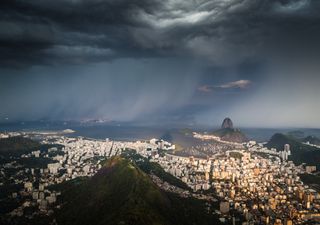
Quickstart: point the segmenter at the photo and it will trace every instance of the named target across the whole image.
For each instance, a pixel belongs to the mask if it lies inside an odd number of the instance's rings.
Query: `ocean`
[[[152,138],[161,138],[169,141],[174,142],[186,147],[192,145],[194,145],[196,140],[189,135],[185,135],[181,130],[183,128],[155,126],[141,126],[116,123],[103,123],[85,124],[73,122],[50,122],[41,121],[37,122],[1,123],[0,125],[0,132],[9,131],[60,131],[66,129],[71,129],[76,132],[68,135],[69,136],[80,136],[98,139],[104,139],[108,138],[114,140],[125,141],[144,140],[148,140]],[[294,128],[289,129],[263,128],[243,128],[241,129],[251,140],[255,140],[259,142],[265,142],[269,140],[272,135],[278,132],[282,133],[286,133],[290,131],[297,130],[304,132],[305,136],[311,135],[320,137],[320,129]],[[198,128],[189,128],[191,131],[199,131],[201,132],[214,130],[215,128],[210,129]]]

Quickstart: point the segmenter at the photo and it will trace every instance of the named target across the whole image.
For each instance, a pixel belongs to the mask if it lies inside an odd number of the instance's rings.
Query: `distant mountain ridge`
[[[320,147],[320,139],[318,137],[311,135],[307,136],[306,137],[304,132],[299,130],[293,130],[295,131],[291,131],[287,133],[287,135],[296,139],[297,139],[302,142],[314,145],[319,145]]]
[[[286,135],[281,133],[277,133],[273,135],[269,141],[265,146],[269,148],[275,148],[279,151],[283,150],[285,144],[289,144],[290,146],[291,151],[292,155],[288,157],[290,161],[291,160],[295,163],[297,164],[306,163],[309,165],[316,165],[319,167],[320,163],[320,149],[319,149],[315,147],[304,144],[301,140],[289,135]],[[317,168],[319,170],[320,168]]]
[[[314,136],[308,136],[302,139],[303,142],[311,144],[320,146],[320,139]]]

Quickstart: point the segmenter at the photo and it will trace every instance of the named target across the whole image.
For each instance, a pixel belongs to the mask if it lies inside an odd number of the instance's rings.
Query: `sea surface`
[[[41,121],[37,122],[30,122],[8,123],[0,124],[0,132],[6,131],[10,132],[15,131],[60,131],[66,129],[71,129],[76,132],[68,135],[69,136],[80,136],[98,139],[104,139],[108,138],[114,140],[123,141],[146,140],[153,138],[161,138],[165,140],[179,144],[185,147],[194,145],[196,141],[191,135],[185,135],[181,127],[179,128],[172,127],[142,126],[123,124],[117,123],[87,124],[71,122],[46,122]],[[290,131],[298,130],[304,132],[305,136],[310,135],[320,137],[320,129],[294,128],[287,129],[265,128],[244,128],[240,129],[252,140],[255,140],[259,142],[265,142],[269,140],[272,135],[279,132],[282,133],[286,133]],[[202,132],[215,130],[215,128],[209,129],[190,127],[188,127],[189,130],[194,131]]]

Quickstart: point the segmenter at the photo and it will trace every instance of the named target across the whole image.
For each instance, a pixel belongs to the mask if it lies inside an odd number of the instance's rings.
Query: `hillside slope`
[[[319,145],[320,147],[320,139],[314,136],[308,136],[304,138],[303,137],[302,141],[307,143],[315,145]]]
[[[291,151],[292,155],[288,157],[290,161],[291,160],[295,163],[297,164],[306,163],[309,165],[317,165],[319,168],[320,162],[320,151],[318,148],[307,145],[302,143],[300,140],[293,137],[292,136],[279,133],[275,133],[277,134],[274,134],[266,145],[266,147],[271,148],[275,148],[279,151],[283,150],[285,144],[289,144],[290,146]]]
[[[128,160],[120,157],[114,157],[106,162],[105,166],[92,178],[83,180],[80,184],[67,186],[63,190],[63,200],[64,204],[61,210],[57,212],[56,218],[58,224],[93,224],[97,225],[108,224],[133,224],[150,225],[163,224],[167,225],[174,224],[218,224],[216,219],[210,214],[206,213],[204,201],[192,199],[183,199],[175,195],[164,192],[157,187],[146,174],[135,165]]]
[[[225,141],[241,143],[248,141],[248,139],[245,134],[240,131],[239,129],[231,128],[222,128],[213,132],[213,135],[217,136],[221,138],[221,140]]]

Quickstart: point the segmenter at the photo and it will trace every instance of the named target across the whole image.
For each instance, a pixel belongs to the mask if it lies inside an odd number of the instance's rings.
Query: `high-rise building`
[[[288,152],[284,150],[285,151],[281,151],[280,154],[280,156],[282,160],[283,161],[287,161],[288,159]]]
[[[291,154],[290,145],[289,144],[285,144],[284,146],[284,150],[287,154],[289,157]]]
[[[284,147],[285,152],[286,151],[290,151],[290,145],[289,144],[285,144]]]

